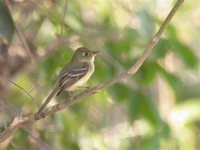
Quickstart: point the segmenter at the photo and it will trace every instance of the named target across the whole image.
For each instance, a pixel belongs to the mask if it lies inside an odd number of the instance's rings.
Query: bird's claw
[[[39,120],[41,118],[45,118],[45,117],[44,113],[35,113],[34,115],[34,119],[37,120]]]

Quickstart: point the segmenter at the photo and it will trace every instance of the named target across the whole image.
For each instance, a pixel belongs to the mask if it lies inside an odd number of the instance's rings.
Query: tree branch
[[[184,0],[178,0],[173,8],[158,31],[152,39],[151,41],[144,52],[138,59],[134,65],[126,72],[120,74],[112,79],[97,86],[89,89],[81,93],[73,98],[73,100],[65,101],[48,108],[42,113],[38,116],[37,120],[50,115],[56,112],[67,108],[75,104],[80,102],[85,98],[101,91],[124,79],[129,77],[137,72],[149,55],[156,44],[160,38],[163,32],[166,28],[167,26],[170,22],[174,15],[177,11],[179,7],[183,4]],[[12,136],[17,130],[18,129],[25,125],[29,124],[36,121],[34,115],[30,115],[28,116],[15,117],[15,118],[8,128],[3,131],[0,135],[0,143],[6,140]]]

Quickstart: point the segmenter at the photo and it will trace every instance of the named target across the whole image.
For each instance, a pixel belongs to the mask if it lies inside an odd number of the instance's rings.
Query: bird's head
[[[93,51],[85,47],[81,47],[77,49],[74,54],[73,59],[74,60],[81,62],[94,62],[95,56],[100,52],[98,51]]]

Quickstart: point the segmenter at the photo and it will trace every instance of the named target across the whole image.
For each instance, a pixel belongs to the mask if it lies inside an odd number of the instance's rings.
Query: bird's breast
[[[95,64],[90,64],[90,66],[88,72],[85,74],[87,75],[85,75],[70,87],[65,90],[69,91],[73,91],[78,88],[84,85],[89,79],[93,73],[95,68],[94,65]]]

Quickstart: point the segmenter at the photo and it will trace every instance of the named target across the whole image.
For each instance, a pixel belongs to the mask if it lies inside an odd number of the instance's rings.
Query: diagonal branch
[[[160,38],[163,32],[166,28],[167,26],[170,22],[174,15],[182,4],[183,4],[184,0],[177,0],[176,4],[175,5],[156,34],[154,36],[144,52],[138,59],[134,65],[127,71],[118,75],[112,79],[97,86],[89,89],[85,91],[74,97],[72,101],[65,101],[48,108],[40,115],[37,118],[37,120],[50,115],[56,112],[67,108],[74,104],[81,102],[84,98],[85,98],[101,91],[124,79],[129,77],[137,72],[140,68],[151,52],[153,48],[156,44]],[[28,116],[19,117],[15,117],[14,121],[10,124],[10,126],[1,133],[0,134],[0,143],[6,140],[12,136],[17,130],[18,129],[25,125],[29,124],[36,121],[33,114]]]

